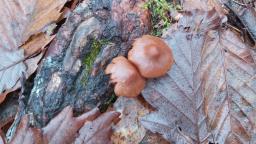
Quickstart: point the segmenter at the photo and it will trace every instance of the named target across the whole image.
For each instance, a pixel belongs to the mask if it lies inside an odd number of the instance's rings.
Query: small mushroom
[[[110,79],[111,77],[111,83],[115,83],[114,91],[117,96],[121,96],[132,97],[138,96],[143,89],[145,85],[145,79],[140,75],[135,66],[132,65],[125,57],[121,56],[120,56],[113,59],[111,64],[108,65],[105,71],[106,74],[111,74]]]
[[[161,39],[157,37],[148,35],[145,35],[140,38],[136,39],[134,43],[133,44],[133,48],[129,51],[128,56],[128,60],[134,64],[137,68],[142,76],[146,78],[153,78],[163,76],[171,67],[174,62],[172,53],[171,48],[169,48],[167,44]]]

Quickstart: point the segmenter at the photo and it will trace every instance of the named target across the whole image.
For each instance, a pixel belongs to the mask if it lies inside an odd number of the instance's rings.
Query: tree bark
[[[87,111],[97,106],[103,109],[107,107],[115,97],[113,94],[113,87],[109,82],[109,76],[104,74],[104,70],[107,64],[115,57],[119,55],[126,55],[134,39],[149,32],[151,24],[149,14],[147,10],[143,8],[144,0],[85,0],[69,15],[66,21],[60,29],[56,36],[55,40],[50,45],[46,56],[42,62],[35,79],[33,88],[30,94],[25,96],[28,100],[25,104],[25,113],[30,114],[33,118],[33,125],[40,127],[44,126],[59,112],[67,105],[72,105],[77,114]]]

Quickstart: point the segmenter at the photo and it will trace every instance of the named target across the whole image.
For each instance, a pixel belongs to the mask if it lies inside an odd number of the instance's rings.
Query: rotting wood
[[[72,105],[75,109],[76,114],[87,111],[97,106],[107,106],[113,98],[113,89],[109,82],[109,77],[104,74],[104,68],[116,55],[126,55],[134,39],[149,32],[150,26],[150,19],[147,11],[141,7],[145,0],[136,1],[124,0],[93,0],[89,1],[87,0],[80,4],[70,15],[57,34],[56,38],[50,46],[47,56],[43,61],[34,81],[34,86],[29,97],[28,103],[26,105],[26,113],[32,114],[34,119],[31,124],[41,128],[46,125],[48,121],[52,118],[67,105]],[[97,56],[93,63],[89,64],[83,61],[88,57],[92,57]],[[94,51],[95,40],[100,46],[99,50]],[[106,41],[103,43],[99,42]]]

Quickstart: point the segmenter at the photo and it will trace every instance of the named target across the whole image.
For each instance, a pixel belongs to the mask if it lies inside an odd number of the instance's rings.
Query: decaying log
[[[34,120],[34,125],[38,127],[42,127],[46,125],[48,121],[52,118],[67,105],[73,105],[77,114],[87,111],[97,106],[103,106],[108,105],[113,98],[113,86],[109,82],[109,76],[104,74],[104,69],[111,59],[119,55],[126,55],[134,39],[149,32],[150,24],[150,20],[148,11],[142,7],[144,0],[85,0],[69,15],[66,21],[57,33],[56,38],[49,47],[47,55],[41,64],[34,82],[34,86],[29,96],[29,100],[26,104],[26,112],[33,116]]]

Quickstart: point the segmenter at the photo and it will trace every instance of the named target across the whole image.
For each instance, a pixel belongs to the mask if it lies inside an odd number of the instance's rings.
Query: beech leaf
[[[113,142],[113,143],[122,144],[135,144],[140,143],[145,136],[146,134],[146,130],[138,120],[147,114],[148,114],[151,109],[150,108],[149,104],[148,104],[144,101],[140,100],[140,96],[139,98],[135,98],[119,97],[113,106],[114,110],[120,112],[122,116],[122,118],[114,127],[114,129],[113,134],[111,138]]]
[[[4,90],[10,92],[15,90],[21,86],[17,83],[23,71],[27,77],[33,73],[37,67],[30,67],[36,63],[36,66],[41,57],[34,60],[29,60],[35,63],[31,64],[26,60],[24,64],[23,58],[30,56],[36,52],[40,51],[40,49],[45,47],[53,38],[53,36],[49,36],[43,33],[42,33],[46,27],[52,23],[56,22],[61,15],[61,9],[68,0],[10,0],[0,0],[0,17],[1,15],[0,24],[0,58],[1,62],[0,67],[0,103],[4,100],[7,93],[3,94]],[[24,53],[21,49],[25,49]],[[26,62],[28,65],[24,66]],[[2,67],[7,67],[6,69]],[[34,71],[29,71],[33,69]]]
[[[23,62],[24,54],[23,56],[24,50],[22,49],[14,51],[10,51],[6,50],[0,48],[0,62],[1,60],[0,67],[0,93],[1,93],[5,90],[10,89],[15,85],[20,77],[21,77],[22,73],[26,71],[26,67],[24,63]]]
[[[116,121],[120,119],[118,118],[120,114],[119,113],[114,111],[110,111],[101,115],[101,116],[93,121],[87,122],[84,125],[81,129],[80,128],[78,139],[77,137],[74,143],[77,144],[111,144],[111,138],[110,140],[112,129],[111,124]]]
[[[6,140],[5,139],[4,134],[1,130],[0,128],[0,144],[6,144]]]
[[[97,107],[96,108],[86,113],[85,113],[78,117],[73,117],[73,109],[69,106],[62,110],[59,114],[50,121],[48,125],[41,129],[35,128],[31,128],[29,124],[30,119],[28,115],[25,115],[22,119],[20,124],[13,138],[10,143],[13,144],[69,144],[73,142],[80,144],[87,143],[91,143],[96,144],[100,141],[101,142],[110,142],[111,130],[111,123],[118,119],[119,113],[113,111],[105,113],[101,115]],[[78,134],[79,131],[79,136]]]
[[[67,0],[25,0],[19,1],[21,0],[0,0],[0,14],[1,18],[0,23],[0,32],[1,30],[0,37],[1,42],[0,44],[0,48],[11,50],[16,50],[29,39],[30,36],[35,35],[42,31],[44,27],[45,27],[58,19],[61,14],[60,11],[63,6],[67,1]]]
[[[217,28],[220,24],[220,20],[217,13],[213,10],[207,12],[196,10],[187,13],[181,18],[177,24],[172,26],[163,36],[167,44],[172,48],[175,61],[175,63],[165,76],[157,79],[150,80],[142,93],[144,97],[157,111],[145,116],[141,121],[145,127],[149,129],[153,132],[157,132],[161,134],[170,142],[178,144],[183,143],[255,143],[255,131],[256,85],[255,75],[256,73],[255,64],[251,55],[251,49],[246,45],[232,32],[228,30]]]

